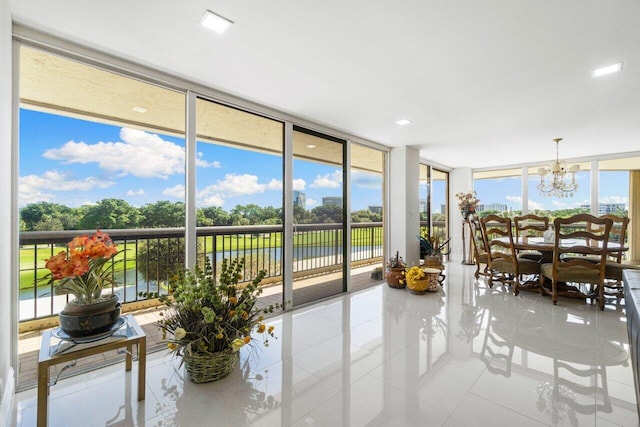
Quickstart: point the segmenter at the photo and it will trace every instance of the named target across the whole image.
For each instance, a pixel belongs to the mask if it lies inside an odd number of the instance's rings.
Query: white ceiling
[[[422,157],[450,167],[486,167],[545,161],[555,157],[554,137],[563,137],[559,157],[573,158],[640,151],[640,0],[322,0],[207,0],[114,0],[97,2],[82,0],[11,0],[14,21],[200,83],[360,137],[391,146],[418,146]],[[224,35],[217,35],[197,24],[206,8],[236,22]],[[623,73],[595,79],[590,76],[592,69],[624,60]],[[413,122],[401,128],[394,123],[402,117]]]

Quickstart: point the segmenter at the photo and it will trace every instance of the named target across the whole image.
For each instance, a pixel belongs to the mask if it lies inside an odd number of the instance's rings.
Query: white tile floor
[[[279,339],[265,349],[241,354],[241,367],[219,382],[197,385],[185,381],[176,361],[162,352],[149,355],[145,402],[137,403],[135,396],[136,368],[126,375],[121,364],[62,381],[50,389],[49,426],[344,426],[530,426],[551,425],[584,426],[638,426],[632,369],[629,362],[624,307],[612,300],[604,312],[582,301],[562,298],[555,308],[549,298],[525,292],[516,298],[498,284],[491,291],[483,280],[474,281],[471,267],[451,263],[447,268],[447,281],[443,292],[419,295],[381,285],[273,317]],[[35,426],[36,390],[16,394],[14,423],[18,426]]]

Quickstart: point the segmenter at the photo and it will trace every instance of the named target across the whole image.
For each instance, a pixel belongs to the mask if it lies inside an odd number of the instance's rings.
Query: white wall
[[[12,334],[12,297],[11,286],[16,286],[12,281],[12,220],[12,202],[11,189],[12,159],[11,140],[12,118],[12,87],[11,18],[9,0],[0,0],[0,77],[0,122],[0,305],[0,426],[8,425],[12,398],[14,390],[14,377],[11,362],[13,349]]]
[[[473,190],[473,174],[471,168],[459,168],[453,170],[450,175],[449,197],[450,205],[449,219],[451,240],[450,243],[451,253],[449,257],[450,261],[457,262],[462,262],[463,258],[462,224],[463,219],[458,206],[458,201],[454,195],[460,192],[468,192]]]
[[[397,250],[408,265],[419,265],[419,229],[420,225],[419,194],[419,151],[409,147],[398,147],[391,150],[389,161],[389,241],[390,251],[389,256],[394,256]]]

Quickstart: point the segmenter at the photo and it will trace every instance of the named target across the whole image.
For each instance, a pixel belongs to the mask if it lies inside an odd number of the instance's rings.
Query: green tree
[[[62,217],[73,217],[73,210],[66,206],[60,204],[47,202],[39,202],[26,205],[20,211],[20,217],[24,224],[24,229],[27,231],[35,230],[36,224],[40,224],[43,220],[46,222],[54,219],[58,219],[60,223],[64,225],[67,221],[63,220]]]
[[[185,206],[184,202],[177,202],[173,203],[165,200],[144,205],[140,210],[141,220],[140,225],[145,228],[158,228],[185,227]]]
[[[331,205],[316,206],[312,211],[315,216],[318,223],[342,223],[343,219],[343,211],[341,206]]]
[[[231,218],[229,214],[223,209],[219,207],[212,206],[210,207],[202,208],[198,209],[198,213],[197,217],[199,226],[222,226],[231,225]]]
[[[138,209],[125,201],[120,199],[104,199],[94,205],[85,207],[79,224],[82,229],[127,229],[139,227],[141,216]]]
[[[307,224],[315,222],[315,217],[311,211],[306,211],[303,207],[299,206],[293,206],[293,219],[295,224]]]

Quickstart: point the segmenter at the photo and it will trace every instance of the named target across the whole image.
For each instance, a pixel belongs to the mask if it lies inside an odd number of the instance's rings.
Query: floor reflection
[[[499,284],[490,289],[483,279],[474,280],[472,267],[449,263],[443,289],[417,296],[403,289],[391,289],[386,284],[330,299],[276,316],[269,322],[274,324],[277,338],[267,348],[241,349],[240,367],[221,381],[197,385],[184,380],[180,361],[162,352],[148,357],[146,401],[138,403],[126,388],[123,401],[123,385],[136,386],[119,365],[58,383],[50,394],[50,426],[131,425],[138,427],[259,425],[264,426],[494,426],[498,425],[635,426],[638,422],[632,371],[628,361],[624,302],[612,301],[602,313],[596,306],[574,300],[562,300],[554,307],[549,298],[524,291],[517,297]],[[14,424],[19,427],[35,425],[35,391],[17,394]],[[91,415],[91,423],[76,411],[79,404]]]

